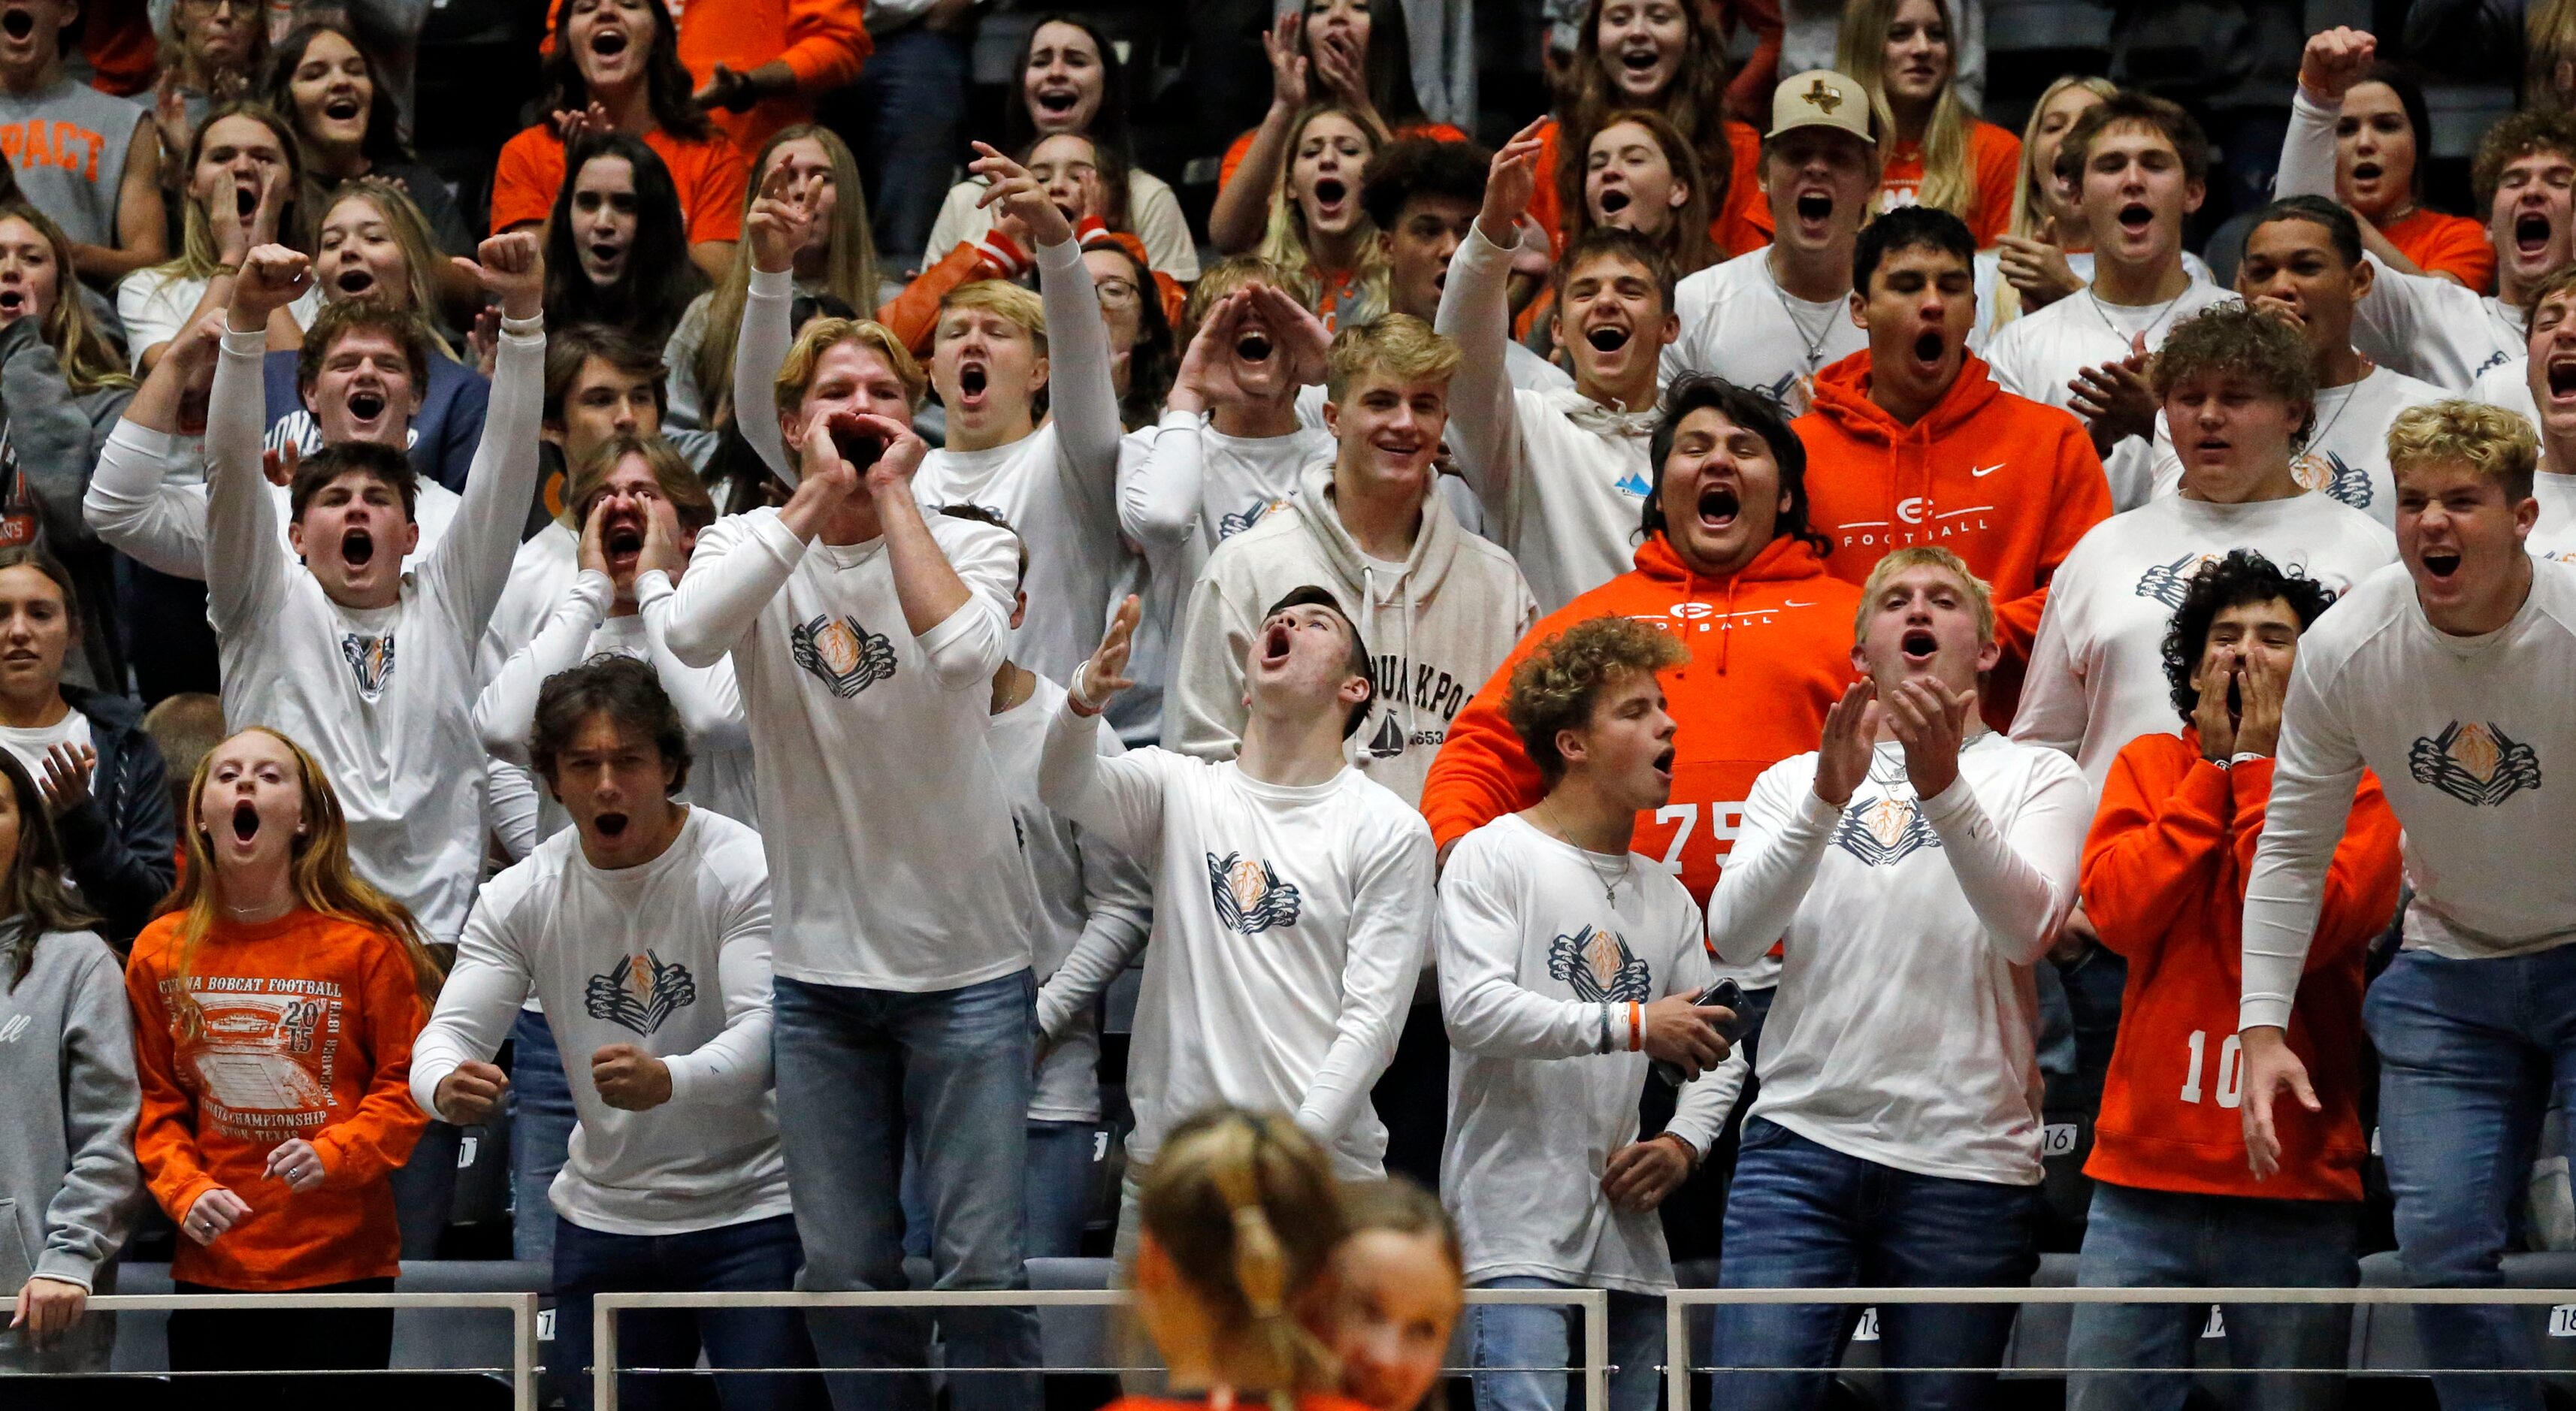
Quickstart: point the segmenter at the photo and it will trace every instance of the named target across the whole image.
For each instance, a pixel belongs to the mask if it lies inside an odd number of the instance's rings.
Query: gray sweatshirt
[[[12,1117],[0,1125],[0,1297],[12,1298],[32,1274],[89,1287],[121,1245],[139,1202],[141,1181],[132,1143],[140,1103],[128,1007],[118,958],[100,938],[86,931],[43,934],[34,947],[31,969],[14,987],[0,989],[0,1092]],[[0,987],[15,974],[20,956],[19,920],[0,921]],[[19,1336],[0,1329],[0,1367],[38,1369],[34,1355]],[[40,1370],[67,1370],[48,1357]]]

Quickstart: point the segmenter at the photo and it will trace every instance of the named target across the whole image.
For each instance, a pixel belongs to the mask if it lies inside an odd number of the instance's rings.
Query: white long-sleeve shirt
[[[1280,437],[1236,437],[1217,431],[1205,413],[1166,412],[1156,427],[1139,434],[1145,453],[1122,467],[1118,480],[1121,533],[1148,549],[1189,545],[1196,553],[1188,562],[1193,572],[1219,544],[1291,501],[1307,468],[1335,456],[1335,442],[1320,427],[1303,427]]]
[[[2536,472],[2533,479],[2533,496],[2540,507],[2533,529],[2524,544],[2534,557],[2576,563],[2576,473],[2558,473],[2543,469]]]
[[[1688,372],[1708,373],[1773,396],[1793,416],[1805,412],[1818,370],[1866,347],[1869,335],[1850,318],[1847,295],[1816,303],[1789,294],[1778,284],[1766,246],[1690,274],[1678,282],[1673,303],[1680,327],[1679,338],[1661,351],[1659,377],[1667,385]]]
[[[1656,483],[1649,445],[1655,415],[1616,413],[1571,388],[1541,394],[1515,390],[1508,375],[1505,348],[1510,339],[1506,290],[1511,254],[1472,229],[1452,259],[1435,327],[1459,343],[1462,361],[1450,387],[1447,441],[1462,475],[1485,509],[1485,532],[1516,558],[1543,615],[1632,568],[1642,505]]]
[[[207,503],[202,440],[147,428],[120,418],[111,430],[83,500],[84,519],[103,541],[157,573],[202,581],[206,577]],[[421,534],[413,557],[425,560],[443,539],[462,502],[460,495],[425,477],[417,482],[413,515]],[[278,544],[293,557],[287,530],[291,515],[291,488],[271,485]]]
[[[2227,506],[2173,495],[2097,524],[2070,552],[2053,577],[2011,733],[2015,741],[2054,749],[2075,757],[2096,797],[2119,751],[2141,734],[2178,734],[2183,720],[2173,705],[2162,657],[2162,641],[2192,577],[2203,565],[2238,548],[2256,550],[2284,570],[2297,570],[2339,593],[2396,558],[2394,535],[2377,520],[2324,495],[2308,493],[2281,500]]]
[[[2324,880],[2363,768],[2375,771],[2404,830],[2404,863],[2414,900],[2406,912],[2403,944],[2454,960],[2525,954],[2576,941],[2576,870],[2554,863],[2563,840],[2576,834],[2576,791],[2554,786],[2576,750],[2576,568],[2535,560],[2531,591],[2512,620],[2476,638],[2445,635],[2426,619],[2406,568],[2395,564],[2366,579],[2303,636],[2286,700],[2271,797],[2244,903],[2242,1026],[2286,1025],[2321,905]]]
[[[437,1085],[463,1063],[488,1061],[509,1035],[524,997],[540,996],[562,1052],[578,1119],[566,1162],[550,1186],[550,1202],[563,1217],[584,1228],[629,1235],[679,1234],[788,1213],[789,1197],[771,1086],[771,900],[760,838],[748,828],[703,809],[694,809],[663,854],[641,866],[603,871],[586,860],[576,830],[559,832],[483,887],[435,1011],[414,1043],[410,1073],[414,1101],[434,1114]],[[666,1104],[639,1113],[610,1107],[597,1093],[589,1057],[609,1045],[632,1045],[665,1061],[673,1093]]]
[[[2529,369],[2527,355],[2518,355],[2509,361],[2493,366],[2478,374],[2464,395],[2468,400],[2517,412],[2537,429],[2540,420],[2537,403],[2528,381]]]
[[[605,652],[649,662],[680,718],[693,756],[682,797],[749,826],[758,821],[751,742],[729,656],[704,669],[681,663],[669,648],[665,632],[640,614],[610,617],[616,589],[607,574],[589,569],[578,573],[553,613],[487,682],[475,705],[475,725],[486,749],[498,760],[530,769],[529,740],[544,681]],[[570,825],[569,815],[550,797],[540,795],[540,835],[548,835]]]
[[[1452,1046],[1450,1115],[1441,1171],[1442,1199],[1458,1223],[1468,1283],[1514,1275],[1653,1295],[1673,1286],[1661,1221],[1655,1213],[1617,1209],[1600,1190],[1609,1157],[1635,1141],[1649,1057],[1627,1049],[1628,1006],[1701,990],[1712,977],[1698,909],[1685,888],[1648,857],[1592,855],[1542,833],[1518,815],[1506,815],[1464,836],[1441,874],[1438,943],[1442,1012]],[[1685,1085],[1668,1129],[1704,1155],[1725,1122],[1724,1095],[1711,1074]]]
[[[1040,771],[1040,794],[1050,807],[1136,857],[1154,859],[1153,921],[1131,1045],[1128,1090],[1136,1115],[1130,1158],[1149,1165],[1171,1125],[1216,1103],[1292,1111],[1299,1126],[1331,1149],[1336,1169],[1347,1178],[1381,1176],[1387,1136],[1368,1095],[1391,1058],[1427,947],[1433,908],[1434,851],[1424,819],[1385,788],[1347,767],[1322,784],[1286,787],[1251,779],[1234,762],[1214,763],[1152,747],[1109,759],[1097,754],[1096,724],[1067,708],[1051,722]]]
[[[520,544],[494,615],[477,647],[477,688],[487,687],[511,656],[528,643],[559,604],[578,571],[578,543],[575,533],[560,522],[551,522]],[[528,769],[496,757],[486,760],[487,818],[493,835],[509,859],[524,858],[538,840],[569,824],[569,818],[546,796]]]
[[[396,603],[381,609],[348,609],[330,599],[312,573],[277,549],[275,502],[260,468],[262,334],[225,334],[210,399],[208,537],[209,612],[219,643],[225,716],[231,727],[272,724],[310,750],[330,777],[347,818],[350,850],[360,873],[410,908],[431,937],[444,941],[458,935],[482,867],[483,750],[472,721],[475,652],[508,574],[538,470],[537,435],[543,379],[545,336],[503,333],[484,433],[454,525],[437,550],[406,567]]]
[[[1038,775],[1047,729],[1065,700],[1066,689],[1039,675],[1029,699],[990,718],[988,740],[998,772],[1009,790],[1013,816],[1036,889],[1038,921],[1032,933],[1033,971],[1043,987],[1085,943],[1105,954],[1131,956],[1144,942],[1150,926],[1151,882],[1137,860],[1046,807],[1038,795]],[[1037,1008],[1041,1032],[1051,1044],[1034,1077],[1029,1117],[1043,1121],[1097,1122],[1102,1116],[1097,1070],[1100,1043],[1092,1004],[1050,1010],[1044,988]],[[1105,722],[1095,721],[1099,751],[1111,757],[1125,751]]]
[[[2387,450],[2387,433],[2395,418],[2405,410],[2449,397],[2443,390],[2385,367],[2373,367],[2362,379],[2337,387],[2320,389],[2315,393],[2312,430],[2292,468],[2299,485],[2369,514],[2383,526],[2394,528],[2395,488]],[[2166,416],[2159,410],[2155,425],[2153,496],[2160,499],[2179,493],[2184,467],[2173,444]]]
[[[2064,755],[1981,731],[1960,750],[1957,780],[1933,800],[1916,799],[1898,744],[1879,744],[1868,777],[1839,811],[1815,796],[1815,753],[1785,759],[1758,778],[1709,910],[1710,935],[1723,962],[1741,964],[1783,939],[1783,975],[1759,1045],[1760,1093],[1751,1112],[1846,1155],[1919,1174],[2022,1185],[2039,1183],[2041,1077],[2036,1063],[2037,1003],[2033,971],[2077,897],[2082,846],[2094,811],[2081,775]]]
[[[638,575],[638,603],[681,662],[705,669],[729,653],[753,739],[759,812],[777,899],[775,972],[805,983],[925,993],[993,980],[1029,966],[1033,892],[1017,852],[1007,798],[985,743],[991,677],[1005,657],[1017,565],[1017,541],[991,525],[930,514],[927,528],[969,590],[968,600],[917,639],[908,629],[884,539],[842,546],[799,539],[771,508],[723,518],[701,533],[676,592],[659,571]]]
[[[2177,324],[2208,308],[2239,301],[2234,293],[2194,277],[2173,300],[2139,307],[2102,302],[2087,288],[2009,323],[1990,340],[1985,354],[1997,382],[2008,391],[2073,413],[2071,382],[2083,369],[2120,361],[2132,355],[2134,339],[2143,334],[2148,352],[2156,351]],[[2103,461],[2116,510],[2135,509],[2151,497],[2153,485],[2153,448],[2146,437],[2127,437]]]

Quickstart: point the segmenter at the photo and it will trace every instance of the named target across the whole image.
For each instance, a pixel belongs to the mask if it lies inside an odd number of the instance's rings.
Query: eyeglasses
[[[1126,279],[1111,276],[1095,283],[1095,291],[1099,302],[1103,307],[1123,309],[1136,306],[1139,298],[1138,284]]]

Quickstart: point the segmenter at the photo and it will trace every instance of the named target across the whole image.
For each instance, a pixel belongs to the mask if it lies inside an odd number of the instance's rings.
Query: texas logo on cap
[[[1782,81],[1775,90],[1772,123],[1766,136],[1775,137],[1795,128],[1817,126],[1838,129],[1875,145],[1870,128],[1871,105],[1856,80],[1835,71],[1818,69],[1799,74]]]

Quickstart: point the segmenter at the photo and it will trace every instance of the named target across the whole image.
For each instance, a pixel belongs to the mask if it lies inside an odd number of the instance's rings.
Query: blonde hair
[[[2440,464],[2459,465],[2501,484],[2509,503],[2529,498],[2540,452],[2536,431],[2528,420],[2511,410],[2457,399],[2432,402],[2404,410],[2394,419],[2387,436],[2391,476]]]
[[[1298,1318],[1299,1305],[1318,1287],[1346,1230],[1341,1196],[1325,1152],[1284,1114],[1218,1108],[1187,1119],[1170,1133],[1145,1178],[1140,1197],[1141,1227],[1159,1246],[1219,1335],[1246,1342],[1260,1365],[1237,1369],[1281,1411],[1293,1407],[1297,1393],[1330,1389],[1338,1372],[1333,1356]]]
[[[424,1014],[444,981],[444,970],[427,949],[416,922],[408,909],[357,875],[349,855],[345,817],[332,785],[310,753],[282,731],[257,725],[229,736],[224,743],[255,731],[279,742],[297,764],[304,831],[292,844],[291,882],[299,904],[317,913],[374,930],[401,948],[412,967]],[[222,743],[200,758],[189,786],[182,820],[187,856],[177,885],[158,907],[154,915],[182,914],[172,971],[173,1018],[185,1034],[202,1032],[203,1018],[188,984],[198,949],[217,924],[219,873],[202,816],[202,798]]]
[[[2027,238],[2042,238],[2050,217],[2045,183],[2055,179],[2054,173],[2040,173],[2036,166],[2040,126],[2051,103],[2063,93],[2076,88],[2107,100],[2119,90],[2108,79],[2091,75],[2063,75],[2048,86],[2036,102],[2022,135],[2022,153],[2008,228],[2010,233]],[[2024,312],[2020,290],[2008,280],[1997,278],[1989,329],[1998,329]]]
[[[828,128],[808,123],[783,128],[766,142],[751,165],[742,211],[747,220],[773,155],[788,142],[811,139],[821,146],[830,164],[835,184],[834,210],[828,225],[822,288],[854,310],[872,310],[878,305],[879,275],[867,204],[856,159],[842,138]],[[752,267],[752,243],[746,238],[737,244],[733,260],[723,278],[706,297],[703,334],[691,362],[704,405],[711,411],[730,397],[733,360]]]
[[[1960,581],[1972,602],[1981,645],[1995,641],[1996,616],[1990,586],[1973,572],[1960,557],[1948,549],[1932,546],[1912,546],[1895,549],[1877,562],[1865,582],[1854,620],[1854,640],[1865,638],[1867,624],[1879,596],[1889,579],[1917,567],[1929,567],[1948,573]]]
[[[2525,11],[2526,64],[2520,103],[2527,110],[2564,110],[2567,105],[2557,82],[2558,65],[2576,60],[2576,0],[2531,0]]]
[[[1047,328],[1042,296],[1031,290],[1002,280],[984,279],[961,284],[940,299],[937,310],[942,317],[950,309],[965,309],[993,313],[1027,330],[1040,354],[1047,350]]]
[[[405,259],[408,311],[417,317],[430,342],[449,359],[458,361],[456,351],[438,329],[440,302],[431,272],[444,266],[428,230],[426,219],[406,191],[381,178],[370,176],[346,181],[333,190],[321,205],[315,242],[318,247],[320,227],[341,204],[360,199],[371,205],[385,222]],[[325,300],[335,300],[326,289]]]
[[[892,331],[873,320],[820,318],[808,322],[782,363],[775,382],[776,402],[783,409],[800,406],[825,353],[840,343],[855,341],[879,353],[904,386],[908,401],[918,404],[928,380],[918,361]]]
[[[216,105],[198,124],[180,174],[180,188],[184,193],[193,182],[209,131],[218,123],[236,116],[265,126],[278,143],[287,167],[276,229],[277,242],[308,254],[312,248],[310,204],[312,198],[299,138],[293,124],[261,102],[237,101]],[[210,280],[220,271],[214,235],[202,201],[184,196],[181,255],[152,268],[172,279]],[[222,198],[233,199],[233,192],[227,188]]]
[[[601,442],[567,478],[564,494],[565,511],[578,538],[593,502],[605,491],[610,475],[629,457],[640,457],[654,478],[659,494],[673,506],[676,522],[682,530],[706,528],[718,516],[704,480],[661,435],[642,436],[621,433]]]
[[[1182,308],[1181,327],[1175,330],[1176,339],[1185,345],[1217,301],[1257,281],[1279,290],[1301,305],[1311,309],[1319,297],[1316,282],[1304,268],[1280,265],[1257,255],[1239,255],[1224,259],[1206,269],[1191,288]]]
[[[1338,403],[1356,378],[1380,373],[1404,382],[1446,380],[1454,375],[1462,359],[1456,342],[1434,331],[1430,323],[1410,314],[1388,314],[1363,324],[1344,324],[1333,340],[1328,351],[1327,399]]]
[[[1979,194],[1970,161],[1970,129],[1974,116],[1957,92],[1957,60],[1960,38],[1949,0],[1928,0],[1938,11],[1951,48],[1950,69],[1926,123],[1922,144],[1923,179],[1917,198],[1918,204],[1945,210],[1966,219],[1973,214]],[[1835,68],[1858,82],[1869,95],[1871,107],[1892,149],[1898,130],[1884,87],[1887,34],[1904,0],[1852,0],[1842,14]]]
[[[56,271],[56,291],[53,304],[40,325],[44,341],[55,353],[65,383],[76,396],[107,387],[130,388],[137,386],[125,359],[90,316],[73,263],[70,243],[58,224],[23,197],[14,196],[0,201],[0,219],[15,218],[27,223],[48,246]]]
[[[1279,172],[1272,191],[1267,226],[1255,253],[1261,258],[1288,269],[1322,273],[1312,253],[1304,212],[1289,192],[1296,153],[1309,125],[1325,115],[1339,115],[1359,130],[1373,157],[1380,145],[1371,126],[1354,110],[1336,101],[1312,104],[1297,115],[1290,127]],[[1358,254],[1352,302],[1335,310],[1336,326],[1368,321],[1387,308],[1390,265],[1377,237],[1377,228],[1362,205],[1352,232]],[[1361,172],[1352,172],[1348,183],[1355,198],[1361,189]]]

